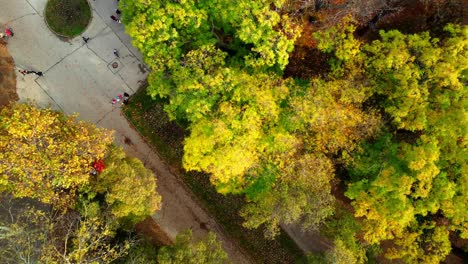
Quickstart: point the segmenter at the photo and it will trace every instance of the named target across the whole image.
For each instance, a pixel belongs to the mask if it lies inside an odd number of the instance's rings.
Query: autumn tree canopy
[[[127,221],[132,224],[136,224],[159,209],[161,205],[161,197],[156,192],[156,187],[155,176],[150,170],[146,169],[141,161],[135,158],[129,158],[121,148],[112,145],[108,150],[105,160],[106,168],[91,184],[91,189],[94,194],[99,194],[104,195],[107,208],[113,216],[123,221]]]
[[[333,38],[339,38],[341,46],[330,47],[330,51],[336,54],[334,63],[340,62],[336,69],[345,74],[351,72],[353,67],[361,67],[361,77],[368,79],[373,98],[380,98],[378,106],[391,117],[386,126],[375,139],[364,144],[360,150],[351,154],[348,165],[351,181],[346,195],[354,200],[355,214],[359,217],[365,217],[365,239],[373,244],[385,240],[393,240],[396,245],[385,254],[390,258],[401,258],[409,262],[439,263],[450,252],[449,231],[457,231],[461,237],[466,237],[468,224],[466,220],[468,195],[466,191],[466,107],[465,73],[468,66],[468,28],[449,25],[445,28],[450,36],[442,40],[430,37],[428,33],[405,35],[397,31],[381,32],[382,39],[362,46],[354,56],[344,57],[336,53],[353,40],[352,31],[338,34],[336,30],[319,36],[326,43],[332,43]]]
[[[219,241],[217,241],[215,234],[211,232],[202,240],[194,243],[191,230],[187,230],[177,235],[175,245],[162,247],[159,251],[157,257],[157,263],[164,264],[174,264],[183,263],[196,264],[200,263],[219,264],[223,264],[228,262],[227,254],[223,250]]]
[[[112,141],[112,136],[110,131],[98,128],[88,123],[76,120],[76,116],[66,116],[61,113],[48,109],[42,110],[28,104],[15,104],[11,108],[5,106],[0,112],[0,191],[7,191],[17,197],[24,197],[35,198],[45,203],[70,205],[77,194],[78,189],[88,184],[93,161],[104,157],[107,147]]]
[[[125,256],[135,240],[129,235],[129,239],[116,239],[116,233],[123,234],[133,229],[134,224],[151,215],[160,208],[161,198],[156,191],[156,180],[154,174],[137,159],[127,157],[122,149],[113,145],[111,132],[103,129],[99,129],[95,125],[77,120],[75,116],[68,116],[50,109],[39,109],[29,104],[15,104],[0,111],[0,202],[2,206],[0,214],[0,262],[11,263],[108,263]],[[98,173],[93,173],[93,167],[98,163],[102,165]]]
[[[8,195],[1,195],[0,199],[2,203],[0,210],[0,262],[5,263],[109,263],[127,254],[130,246],[134,243],[134,239],[119,241],[115,238],[116,229],[112,219],[103,217],[90,217],[85,213],[81,215],[71,211],[66,212],[58,211],[47,205],[23,199],[13,199]]]
[[[284,2],[276,1],[276,12],[269,1],[243,1],[239,3],[230,1],[193,1],[171,2],[121,1],[127,30],[153,70],[149,79],[148,93],[154,96],[168,97],[169,103],[164,107],[172,119],[188,121],[190,134],[185,140],[183,164],[186,169],[211,173],[211,181],[221,193],[245,193],[249,205],[242,213],[246,220],[246,226],[255,227],[265,224],[270,235],[277,234],[279,223],[290,223],[303,218],[305,227],[317,227],[321,220],[334,212],[330,181],[335,173],[330,155],[335,155],[343,148],[354,150],[356,142],[374,133],[379,122],[372,114],[365,114],[354,100],[365,100],[351,97],[354,91],[342,95],[338,87],[347,83],[326,83],[318,79],[311,85],[300,86],[291,79],[284,79],[278,74],[287,63],[287,57],[298,32],[287,17],[278,12]],[[332,118],[324,113],[337,113]],[[272,208],[277,208],[276,213],[271,215]],[[318,104],[309,104],[312,99]]]
[[[395,30],[381,31],[379,39],[366,44],[356,38],[352,19],[346,18],[342,25],[315,33],[320,51],[331,54],[330,72],[307,81],[282,77],[282,71],[288,62],[288,55],[300,30],[282,11],[284,1],[139,1],[121,0],[127,31],[153,71],[149,78],[148,95],[166,98],[165,110],[171,118],[187,124],[189,134],[185,139],[183,163],[184,169],[208,172],[211,181],[220,193],[244,194],[248,204],[240,211],[248,228],[265,226],[268,235],[277,235],[279,223],[301,222],[305,227],[317,227],[334,212],[335,197],[331,194],[332,180],[338,176],[347,184],[346,196],[352,199],[356,217],[364,217],[363,237],[372,244],[391,239],[394,246],[386,253],[387,257],[413,261],[438,262],[449,253],[448,232],[455,231],[466,238],[466,206],[459,206],[467,203],[466,182],[466,116],[467,26],[448,25],[444,36],[438,39],[425,32],[407,35]],[[347,258],[352,255],[330,252],[328,259]],[[346,254],[346,247],[338,242],[335,248]]]

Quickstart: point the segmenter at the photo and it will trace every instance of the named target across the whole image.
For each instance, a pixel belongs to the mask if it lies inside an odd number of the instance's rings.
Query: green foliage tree
[[[332,264],[337,263],[335,264],[344,263],[350,263],[354,264],[365,263],[366,259],[364,253],[365,252],[360,252],[361,254],[360,255],[356,255],[355,251],[352,250],[346,247],[346,246],[340,239],[334,241],[334,247],[330,250],[328,250],[325,254],[325,262],[328,263]]]
[[[142,47],[143,53],[166,52],[166,49],[153,49],[154,42],[162,45],[173,44],[177,51],[170,52],[171,58],[153,67],[155,71],[150,79],[149,94],[170,98],[165,108],[171,118],[188,121],[190,134],[185,140],[183,164],[186,169],[209,172],[211,181],[220,193],[246,193],[250,205],[242,213],[246,218],[246,226],[255,227],[266,224],[270,235],[276,234],[280,222],[294,222],[306,215],[305,226],[316,227],[321,220],[331,214],[333,201],[330,182],[334,170],[326,155],[335,155],[343,149],[351,152],[357,142],[374,133],[379,123],[374,114],[365,114],[358,105],[369,95],[362,85],[356,88],[349,82],[329,83],[317,80],[303,92],[293,96],[289,93],[301,89],[290,80],[285,80],[273,74],[262,73],[261,69],[276,66],[282,68],[287,62],[284,58],[294,37],[290,27],[286,18],[279,20],[280,16],[271,10],[271,5],[265,1],[252,1],[237,3],[229,1],[201,1],[188,6],[190,2],[146,4],[136,2],[127,4],[129,9],[127,30]],[[177,40],[168,41],[160,39],[163,34],[141,38],[139,33],[157,27],[179,33],[174,37],[183,39],[194,32],[202,32],[188,44],[176,47]],[[182,9],[195,16],[194,9],[202,10],[198,15],[201,22],[182,28],[172,16]],[[147,20],[154,12],[162,12],[160,16],[171,17],[169,22],[163,25],[159,22]],[[310,159],[324,169],[316,173],[309,167],[304,165],[302,160]],[[208,30],[203,24],[205,19],[212,19],[213,23]],[[169,7],[179,11],[166,15]],[[226,43],[226,36],[233,36],[232,42]],[[294,175],[295,170],[303,171],[302,176]],[[274,214],[269,213],[274,208],[282,208]],[[280,30],[273,30],[279,23],[283,25]],[[139,18],[146,21],[137,24]],[[254,48],[245,49],[253,44]],[[343,85],[349,89],[340,89]]]
[[[364,128],[354,135],[351,128],[365,123],[358,106],[337,104],[327,109],[325,103],[311,109],[307,114],[315,116],[313,121],[310,116],[301,115],[300,110],[288,105],[289,91],[297,88],[293,82],[263,71],[274,68],[283,69],[287,62],[287,53],[291,50],[297,32],[287,18],[272,7],[282,7],[283,1],[245,1],[238,2],[226,1],[187,1],[172,3],[137,1],[130,2],[122,1],[122,7],[125,15],[123,19],[128,31],[154,71],[150,77],[149,94],[169,97],[169,104],[164,108],[173,119],[189,121],[190,134],[185,140],[183,164],[186,169],[211,173],[211,181],[221,193],[246,193],[250,206],[243,211],[247,226],[254,227],[267,223],[270,235],[276,234],[280,222],[293,222],[308,214],[305,226],[315,226],[333,211],[330,181],[333,175],[332,164],[324,154],[336,153],[343,147],[351,148],[355,141],[368,134]],[[320,116],[325,112],[342,109],[346,107],[352,113],[348,114],[345,109],[323,123]],[[320,85],[324,100],[335,102],[336,98]],[[328,144],[329,134],[340,135],[343,130],[347,131],[336,143]],[[308,159],[324,169],[315,174],[312,168],[306,165]],[[312,92],[308,97],[296,99],[306,106],[313,97]],[[315,132],[304,135],[304,129],[313,126]],[[345,129],[340,128],[349,117],[351,121]],[[275,172],[264,176],[270,166]],[[269,213],[274,208],[282,208],[275,214]],[[347,100],[353,100],[351,91]],[[336,83],[334,93],[339,94]],[[301,121],[288,121],[292,117]],[[294,210],[290,210],[290,205],[295,205]],[[294,175],[299,170],[301,175]]]
[[[280,110],[279,105],[288,92],[287,82],[279,82],[277,78],[261,74],[254,77],[244,72],[236,72],[226,69],[224,78],[220,82],[219,93],[215,94],[215,89],[204,88],[211,92],[211,98],[219,98],[218,102],[212,106],[211,110],[201,115],[202,119],[192,118],[190,127],[191,135],[185,139],[184,154],[184,168],[192,170],[202,170],[212,174],[212,182],[218,186],[218,190],[223,193],[239,191],[243,184],[246,171],[258,164],[264,147],[262,141],[267,133],[267,127],[273,127],[275,122],[279,117]],[[188,95],[184,98],[199,102],[197,98]]]
[[[180,91],[199,90],[207,81],[214,82],[202,91],[197,92],[197,97],[205,95],[216,85],[222,89],[223,75],[216,78],[215,74],[209,73],[211,78],[205,80],[203,70],[194,70],[194,64],[205,65],[212,65],[213,61],[229,64],[225,72],[231,68],[246,67],[256,70],[267,68],[285,69],[288,59],[288,53],[292,50],[294,41],[299,31],[294,29],[286,16],[281,17],[278,11],[273,9],[271,1],[260,0],[235,2],[222,0],[218,1],[180,1],[174,2],[137,0],[139,1],[122,1],[120,5],[123,12],[123,19],[127,31],[133,38],[133,43],[143,54],[146,62],[152,69],[149,79],[148,93],[154,96],[169,97],[171,102],[176,107],[183,105],[185,98],[178,96]],[[217,97],[211,98],[207,97],[200,101],[199,106],[200,112],[209,110],[206,104],[215,101]],[[187,106],[193,112],[196,106],[193,102]],[[278,7],[282,6],[283,1],[275,1],[274,5]],[[187,60],[192,61],[192,67],[185,67]],[[212,50],[216,50],[216,56],[212,58],[214,54]],[[195,81],[190,81],[189,77],[194,77]]]
[[[280,14],[279,10],[285,1],[271,1],[263,0],[231,2],[226,0],[208,1],[196,1],[192,0],[172,2],[160,1],[128,1],[123,0],[120,5],[124,15],[123,21],[129,34],[133,37],[135,46],[139,48],[147,59],[147,63],[157,72],[152,76],[163,77],[162,69],[171,70],[185,53],[205,45],[215,45],[234,54],[232,57],[244,60],[246,65],[256,68],[278,66],[281,70],[288,64],[288,54],[293,48],[294,41],[299,32],[291,23],[287,16]]]
[[[324,219],[333,213],[333,206],[334,198],[331,194],[331,187],[330,182],[334,172],[331,161],[327,157],[317,155],[307,154],[288,164],[281,171],[277,171],[273,177],[278,178],[270,189],[262,189],[261,193],[256,193],[248,189],[247,198],[250,203],[242,209],[241,214],[246,220],[244,226],[251,228],[256,228],[263,224],[265,224],[267,237],[273,237],[278,234],[280,223],[290,224],[301,219],[304,227],[309,228],[316,228],[321,222]],[[270,170],[262,173],[275,173]],[[269,177],[263,174],[258,177]],[[259,185],[258,181],[254,184]]]
[[[157,264],[157,258],[158,248],[147,239],[145,238],[140,238],[130,249],[127,256],[123,260],[117,263],[132,264]]]
[[[293,120],[297,123],[296,128],[298,133],[305,134],[303,137],[306,147],[325,154],[336,154],[343,150],[350,152],[355,149],[356,143],[368,138],[376,133],[380,127],[381,123],[378,115],[371,109],[363,111],[361,104],[371,95],[366,87],[358,86],[352,81],[340,80],[331,80],[327,81],[319,79],[312,80],[312,85],[303,96],[299,96],[291,100],[294,114]]]
[[[359,102],[364,101],[368,93],[362,87],[354,88],[350,82],[326,82],[317,80],[303,92],[291,97],[289,91],[301,89],[289,80],[283,80],[263,74],[250,75],[243,72],[223,69],[221,60],[215,64],[217,56],[211,56],[213,63],[197,64],[195,59],[185,59],[185,67],[189,73],[200,72],[194,75],[177,76],[176,81],[195,88],[180,90],[173,96],[175,100],[165,109],[175,117],[183,116],[191,120],[190,135],[185,140],[184,165],[186,169],[205,171],[211,173],[211,179],[221,193],[236,192],[245,192],[250,205],[242,211],[248,227],[257,227],[262,224],[267,224],[270,236],[277,233],[277,227],[280,222],[290,223],[298,220],[303,216],[308,215],[304,225],[310,227],[315,226],[333,211],[330,181],[333,177],[333,169],[325,155],[335,154],[342,150],[352,151],[357,142],[375,133],[380,123],[375,113],[366,114],[360,109]],[[311,161],[319,167],[323,166],[324,170],[317,171],[305,165],[302,159]],[[197,81],[196,76],[203,76],[202,83]],[[297,174],[296,169],[303,174]],[[277,209],[272,215],[273,208]]]
[[[323,31],[314,32],[313,36],[318,40],[317,47],[318,49],[326,53],[332,53],[333,57],[329,61],[332,75],[340,79],[346,75],[348,78],[352,78],[354,79],[362,74],[363,70],[362,66],[364,57],[361,50],[363,45],[363,43],[354,37],[354,32],[356,29],[356,22],[349,16],[347,16],[336,26]]]
[[[221,47],[225,47],[229,50],[237,50],[237,56],[242,56],[245,61],[246,66],[254,68],[260,68],[271,67],[277,65],[282,71],[288,63],[288,53],[292,51],[294,42],[300,31],[291,23],[289,18],[286,14],[281,14],[281,9],[286,1],[282,0],[274,1],[269,0],[241,1],[218,0],[216,1],[201,1],[201,5],[205,10],[209,10],[209,17],[212,23],[213,31],[218,40],[220,40]],[[248,46],[253,46],[249,51]],[[233,38],[231,41],[229,37]]]
[[[342,262],[338,261],[331,261],[331,259],[339,259],[341,255],[348,256],[349,262],[360,263],[372,263],[373,256],[367,256],[373,249],[361,241],[360,238],[362,228],[361,224],[348,209],[338,204],[334,214],[326,219],[320,227],[320,234],[335,242],[334,243],[334,247],[328,250],[325,255],[330,262],[331,263],[347,263],[346,261]]]
[[[461,77],[463,71],[468,67],[467,56],[467,43],[466,38],[468,34],[465,30],[452,26],[448,26],[454,36],[438,45],[439,40],[430,37],[428,33],[405,35],[397,31],[381,32],[382,40],[377,40],[364,47],[364,52],[368,55],[365,63],[368,74],[374,82],[376,93],[385,95],[386,99],[383,103],[385,111],[389,113],[394,119],[393,121],[398,128],[414,131],[427,129],[432,125],[428,119],[428,117],[442,110],[455,110],[459,107],[460,95],[463,91],[463,85]]]
[[[93,161],[104,157],[107,145],[112,141],[111,133],[103,129],[99,129],[92,125],[81,121],[77,121],[75,116],[66,116],[50,109],[40,109],[28,104],[17,104],[10,107],[5,107],[0,111],[0,191],[7,191],[17,197],[23,197],[36,198],[45,203],[71,205],[78,189],[88,184]]]
[[[156,193],[156,183],[154,174],[149,170],[145,168],[141,161],[135,158],[128,158],[120,147],[112,146],[109,149],[105,159],[106,166],[105,170],[96,177],[95,181],[91,183],[91,190],[96,193],[104,195],[107,209],[115,217],[123,221],[135,224],[152,214],[160,208],[161,204],[161,199],[160,195]]]
[[[445,259],[445,258],[450,252],[452,248],[448,236],[448,230],[443,226],[438,226],[434,223],[426,223],[423,225],[417,225],[415,230],[411,228],[401,237],[395,238],[395,246],[389,249],[385,256],[390,259],[402,259],[409,263],[419,262],[428,263],[439,263]]]
[[[365,147],[361,155],[356,158],[350,173],[356,178],[366,177],[351,184],[346,195],[354,200],[353,204],[356,216],[365,216],[364,227],[366,240],[372,243],[376,243],[384,240],[393,239],[398,246],[386,255],[393,258],[399,257],[411,262],[416,260],[430,263],[437,263],[445,258],[450,250],[448,244],[448,228],[431,221],[421,219],[433,218],[441,212],[443,205],[451,202],[457,191],[456,184],[447,178],[447,174],[440,171],[435,162],[439,155],[433,139],[428,139],[423,136],[418,140],[419,144],[411,145],[404,143],[392,142],[392,137],[387,134],[374,144]],[[458,229],[458,225],[452,225],[451,229]],[[421,246],[423,240],[426,246]]]
[[[210,22],[208,24],[208,15],[207,11],[200,7],[199,1],[192,0],[182,1],[152,1],[140,0],[134,1],[122,0],[119,7],[122,11],[122,20],[126,26],[126,30],[133,38],[133,43],[143,54],[147,62],[155,72],[152,76],[162,77],[161,74],[178,64],[181,56],[187,51],[196,48],[201,45],[214,44],[216,40],[211,32]]]
[[[183,164],[186,169],[209,172],[213,183],[221,193],[244,193],[249,204],[241,211],[249,228],[266,224],[269,234],[274,235],[280,222],[288,223],[304,219],[307,226],[315,226],[332,213],[333,198],[330,184],[336,164],[346,164],[351,177],[347,196],[353,199],[356,216],[365,218],[363,225],[364,238],[371,243],[392,239],[397,246],[389,255],[407,260],[442,260],[446,252],[447,230],[454,230],[467,237],[466,207],[456,205],[467,203],[466,182],[466,123],[467,26],[446,26],[450,36],[438,41],[427,33],[404,35],[397,31],[381,32],[381,39],[365,45],[353,36],[355,28],[348,18],[343,26],[317,34],[320,49],[333,54],[332,73],[327,78],[313,79],[310,86],[301,87],[292,81],[273,74],[272,69],[283,69],[295,35],[293,27],[278,11],[284,1],[181,1],[175,2],[122,0],[127,30],[143,53],[147,62],[154,71],[150,77],[149,95],[169,98],[165,109],[173,119],[187,122],[190,134],[185,140]],[[351,246],[341,239],[336,252],[328,256],[351,258],[347,251]],[[420,245],[427,239],[430,243],[422,250],[413,250],[414,245]],[[440,216],[449,223],[444,225],[434,220]]]
[[[405,35],[397,31],[381,32],[382,39],[363,46],[357,55],[347,57],[337,55],[344,44],[332,45],[324,43],[323,48],[335,53],[336,58],[341,64],[336,68],[345,74],[352,72],[352,67],[362,68],[360,76],[368,79],[372,98],[379,98],[380,107],[391,117],[391,123],[383,134],[374,141],[367,144],[355,154],[351,155],[349,169],[352,180],[346,195],[354,200],[353,204],[356,210],[356,216],[365,217],[364,225],[365,239],[372,243],[393,239],[397,246],[387,253],[388,257],[404,259],[409,262],[420,261],[431,263],[437,263],[445,258],[449,251],[447,230],[458,230],[462,238],[466,236],[466,221],[461,220],[467,212],[466,206],[454,206],[453,201],[465,204],[467,195],[464,186],[466,163],[466,89],[463,85],[468,65],[467,27],[449,25],[445,28],[451,35],[442,40],[431,38],[428,33]],[[352,43],[352,31],[338,36],[344,41],[337,43]],[[321,36],[323,40],[330,40],[329,35],[325,34]],[[433,221],[441,217],[446,220]],[[440,225],[447,220],[449,224]]]
[[[309,253],[307,257],[307,263],[312,264],[341,264],[350,263],[355,264],[362,263],[366,263],[366,259],[364,251],[357,252],[350,249],[340,240],[338,239],[334,241],[334,247],[322,253]]]
[[[209,264],[224,263],[228,263],[228,259],[227,255],[223,250],[220,243],[217,241],[214,233],[209,233],[206,238],[198,242],[194,243],[192,237],[192,233],[190,229],[177,235],[175,244],[172,246],[166,246],[161,248],[158,253],[157,259],[159,264],[180,264],[185,263],[192,264],[205,263]]]
[[[334,169],[333,162],[330,157],[343,151],[350,152],[355,149],[357,143],[369,137],[375,133],[380,125],[378,117],[374,112],[365,113],[358,104],[367,97],[365,90],[352,87],[351,83],[346,81],[332,81],[314,80],[311,86],[299,92],[299,87],[290,87],[296,91],[288,100],[289,107],[281,108],[279,121],[273,126],[269,126],[269,134],[264,136],[264,154],[261,158],[265,161],[259,169],[248,171],[247,186],[245,192],[250,203],[241,213],[246,219],[245,227],[257,227],[262,224],[266,224],[269,236],[277,234],[279,223],[291,223],[301,220],[304,227],[309,228],[317,228],[322,221],[333,213],[334,198],[331,193],[331,181],[334,177]]]

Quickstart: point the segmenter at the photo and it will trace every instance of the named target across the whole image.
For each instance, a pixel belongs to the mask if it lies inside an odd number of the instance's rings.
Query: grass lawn
[[[274,240],[268,240],[264,238],[262,229],[250,230],[242,227],[243,220],[239,215],[239,210],[245,203],[243,197],[238,195],[230,195],[224,196],[217,193],[214,187],[210,184],[208,175],[197,172],[187,172],[181,168],[181,163],[183,152],[183,148],[182,144],[185,132],[183,128],[177,124],[170,121],[163,109],[164,102],[161,100],[157,101],[153,100],[145,93],[145,89],[140,89],[131,99],[129,105],[124,108],[124,113],[129,120],[140,132],[153,147],[174,167],[178,169],[179,174],[209,212],[231,237],[237,240],[238,242],[250,256],[254,260],[258,263],[290,263],[301,262],[305,259],[301,251],[289,237],[282,231],[278,237]]]
[[[83,32],[86,28],[91,18],[91,10],[89,4],[86,0],[49,0],[47,4],[45,14],[45,18],[49,26],[53,31],[59,35],[66,37],[73,37]]]

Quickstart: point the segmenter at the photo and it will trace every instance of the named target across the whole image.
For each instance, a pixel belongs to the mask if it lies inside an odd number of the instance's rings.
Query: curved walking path
[[[33,100],[40,106],[51,106],[68,114],[79,113],[79,118],[93,122],[102,127],[115,130],[115,143],[124,147],[128,155],[137,157],[143,161],[148,168],[153,170],[157,176],[158,192],[163,196],[163,207],[153,217],[167,235],[172,239],[182,230],[192,227],[195,238],[206,235],[207,229],[216,232],[233,263],[250,263],[249,259],[230,238],[223,234],[221,227],[200,207],[196,200],[158,155],[153,152],[150,148],[130,126],[122,115],[119,106],[110,104],[113,97],[124,92],[131,94],[137,90],[140,83],[146,79],[147,74],[146,69],[141,60],[141,54],[131,45],[129,36],[124,33],[123,26],[111,20],[110,16],[116,7],[116,0],[89,0],[92,7],[93,18],[90,25],[82,35],[91,38],[86,45],[80,36],[68,41],[61,40],[50,31],[45,24],[43,16],[46,0],[0,0],[0,20],[1,30],[7,25],[13,28],[15,35],[8,42],[8,47],[17,67],[22,69],[42,71],[44,76],[29,75],[23,76],[17,72],[17,91],[21,101]],[[113,49],[118,49],[121,58],[114,57]],[[120,66],[115,69],[111,67],[112,62],[117,62]]]

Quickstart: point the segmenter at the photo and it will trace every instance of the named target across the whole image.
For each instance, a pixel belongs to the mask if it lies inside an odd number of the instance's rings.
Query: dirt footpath
[[[7,104],[9,102],[18,100],[18,96],[16,92],[16,77],[13,59],[10,55],[6,46],[6,43],[2,40],[0,40],[0,108]]]

